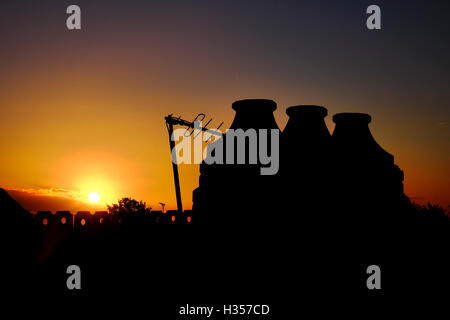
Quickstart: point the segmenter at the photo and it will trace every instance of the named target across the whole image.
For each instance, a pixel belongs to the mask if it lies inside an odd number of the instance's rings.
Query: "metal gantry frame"
[[[172,138],[174,129],[174,125],[178,125],[183,126],[187,128],[184,134],[185,137],[190,137],[194,132],[196,128],[202,131],[206,131],[214,135],[223,135],[218,131],[223,123],[222,121],[217,128],[213,130],[207,129],[208,124],[212,121],[212,118],[207,122],[205,126],[201,127],[195,125],[196,122],[200,122],[204,120],[206,114],[200,113],[195,118],[192,122],[185,120],[180,117],[175,117],[171,114],[165,117],[166,126],[168,131],[172,165],[173,169],[175,188],[177,203],[177,211],[181,213],[183,211],[180,186],[178,167],[177,160],[172,158],[172,150],[175,150],[175,142]],[[199,135],[194,135],[194,139]],[[189,132],[190,128],[193,130]],[[187,132],[189,134],[186,136]],[[176,152],[175,155],[176,158]]]

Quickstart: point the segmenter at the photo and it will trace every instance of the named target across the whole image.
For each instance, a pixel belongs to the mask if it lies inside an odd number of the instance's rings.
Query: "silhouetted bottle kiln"
[[[352,219],[374,218],[379,220],[396,218],[390,213],[398,214],[409,205],[409,199],[403,194],[403,173],[398,166],[394,164],[394,157],[383,149],[374,139],[368,126],[371,121],[370,115],[359,113],[340,113],[332,116],[336,126],[332,136],[334,148],[334,183],[336,199],[340,209],[356,215]],[[370,212],[375,215],[370,218]],[[387,217],[381,215],[391,215]]]
[[[251,147],[247,141],[245,148],[247,157],[245,164],[236,164],[236,145],[234,151],[234,164],[226,164],[226,148],[223,148],[223,154],[215,154],[231,137],[229,132],[208,146],[208,156],[200,166],[200,174],[199,187],[193,193],[194,210],[201,213],[204,221],[239,224],[249,224],[282,221],[289,225],[293,220],[309,227],[314,222],[320,229],[325,224],[332,228],[337,223],[342,227],[376,221],[401,221],[401,216],[411,205],[403,190],[403,173],[394,162],[394,157],[379,146],[370,132],[369,125],[371,118],[368,114],[354,113],[340,113],[333,116],[333,120],[336,124],[334,132],[330,135],[324,120],[327,115],[327,109],[320,106],[308,105],[291,106],[286,110],[289,120],[280,138],[280,163],[278,174],[271,176],[262,176],[260,170],[263,165],[259,161],[249,164],[248,152]],[[278,129],[273,113],[276,109],[276,103],[271,100],[242,100],[234,102],[232,106],[236,114],[230,129]],[[208,164],[213,157],[218,163]],[[269,144],[269,155],[273,150]],[[261,138],[257,133],[257,142]]]
[[[248,138],[245,145],[246,157],[244,164],[237,164],[237,139],[234,145],[234,164],[226,163],[227,154],[226,150],[227,140],[232,138],[229,133],[224,134],[219,140],[215,141],[207,147],[212,156],[217,156],[215,148],[223,144],[223,155],[219,157],[223,163],[210,164],[202,163],[200,167],[200,175],[199,188],[193,191],[193,209],[203,212],[205,220],[217,222],[223,224],[229,222],[246,224],[264,220],[263,219],[274,205],[269,202],[277,200],[271,192],[276,188],[276,176],[266,175],[261,175],[260,168],[265,165],[260,163],[258,155],[256,163],[249,164],[249,151],[250,147],[255,147],[259,155],[259,140],[263,137],[259,136],[259,129],[268,129],[267,139],[269,152],[271,152],[270,139],[270,129],[278,129],[273,113],[277,107],[275,101],[260,99],[249,99],[234,102],[231,107],[237,112],[230,128],[234,130],[240,129],[245,130],[252,129],[256,130],[257,143],[250,146]]]
[[[289,119],[282,135],[281,161],[280,172],[284,195],[279,199],[285,199],[284,207],[289,213],[290,219],[316,219],[322,217],[329,200],[329,173],[331,137],[324,120],[327,115],[327,109],[321,106],[309,105],[300,105],[287,108],[286,113]]]

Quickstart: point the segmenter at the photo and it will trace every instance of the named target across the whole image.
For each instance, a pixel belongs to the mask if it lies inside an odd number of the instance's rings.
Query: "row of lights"
[[[42,220],[42,224],[45,226],[49,225],[48,224],[48,220],[49,219],[45,218]],[[65,225],[67,221],[68,220],[64,217],[62,217],[60,221],[61,221],[61,224]],[[86,221],[83,217],[80,222],[80,223],[82,226],[86,225]],[[191,216],[188,216],[186,219],[187,222],[190,223],[191,223],[192,219]],[[172,216],[171,219],[172,222],[175,222],[176,218],[176,216]],[[103,217],[102,219],[101,217],[99,221],[101,225],[102,224],[104,220],[103,221]]]

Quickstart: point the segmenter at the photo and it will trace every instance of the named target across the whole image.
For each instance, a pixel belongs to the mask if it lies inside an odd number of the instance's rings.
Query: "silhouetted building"
[[[409,208],[410,203],[403,191],[403,173],[395,163],[393,155],[387,152],[375,141],[368,126],[371,121],[370,115],[359,113],[340,113],[333,116],[333,121],[337,124],[332,136],[333,142],[334,180],[333,185],[335,192],[336,207],[342,214],[341,218],[354,224],[371,226],[375,224],[387,226],[404,217],[400,216]]]
[[[150,212],[151,222],[154,223],[160,223],[161,221],[161,217],[163,216],[163,212],[159,210],[153,210]]]
[[[239,139],[228,132],[219,139],[208,145],[208,157],[200,166],[199,188],[193,193],[193,210],[201,212],[201,221],[221,225],[226,225],[230,223],[237,225],[255,224],[264,221],[273,205],[272,201],[277,201],[272,193],[277,182],[277,175],[261,175],[261,168],[267,166],[260,161],[259,155],[261,139],[267,139],[268,151],[269,156],[271,152],[270,139],[271,129],[278,129],[273,113],[277,106],[273,100],[254,99],[236,101],[231,106],[236,112],[235,117],[229,129],[236,130],[240,129],[244,130],[253,129],[255,134],[250,133],[245,139],[245,159],[244,163],[238,163],[238,157],[237,152],[239,144]],[[227,145],[230,139],[234,139],[234,155],[227,155]],[[261,136],[258,129],[268,129],[267,136]],[[250,152],[252,148],[256,159],[250,159]],[[212,158],[217,162],[213,164],[205,164]],[[217,153],[223,150],[222,155]]]
[[[324,119],[327,115],[327,109],[321,106],[307,105],[300,105],[287,108],[286,113],[290,117],[282,134],[281,146],[280,181],[278,196],[285,212],[289,212],[289,219],[308,227],[310,227],[310,223],[326,218],[328,212],[331,189],[330,191],[331,136],[326,126]]]
[[[177,210],[168,210],[164,212],[163,212],[160,219],[160,222],[166,224],[171,223],[175,223],[176,220],[179,214]]]
[[[286,108],[289,120],[280,138],[280,166],[278,174],[271,176],[261,175],[260,168],[264,165],[258,161],[251,162],[248,155],[249,150],[259,145],[260,136],[253,140],[247,137],[245,146],[246,156],[244,164],[236,164],[236,144],[234,158],[235,164],[227,164],[226,147],[219,157],[215,152],[231,138],[229,132],[208,146],[208,157],[200,166],[199,186],[193,193],[193,211],[199,213],[202,221],[224,226],[229,225],[247,225],[255,227],[262,224],[275,226],[274,222],[284,225],[281,221],[285,218],[291,222],[290,227],[310,228],[307,232],[320,229],[338,229],[344,231],[373,221],[378,226],[388,221],[401,220],[401,216],[410,206],[409,200],[403,192],[403,173],[395,163],[393,156],[381,148],[373,138],[368,126],[372,118],[368,114],[348,113],[339,113],[332,118],[337,125],[331,137],[324,120],[327,115],[327,108],[307,104]],[[273,114],[276,108],[276,103],[270,100],[243,100],[232,103],[236,114],[230,129],[278,129]],[[213,157],[217,162],[211,164]]]
[[[48,229],[53,226],[54,223],[56,222],[54,216],[51,211],[37,211],[35,218],[38,224],[39,227],[43,229]]]
[[[184,210],[183,215],[183,221],[186,223],[192,223],[193,219],[194,219],[195,213],[193,210]]]
[[[95,231],[98,231],[103,229],[108,225],[110,224],[110,218],[107,211],[95,211],[94,215],[91,217],[91,221],[92,221],[90,228],[91,227],[95,228]]]
[[[56,211],[54,219],[55,219],[55,223],[59,228],[68,230],[73,229],[73,222],[74,218],[70,211]]]
[[[78,230],[87,230],[88,226],[89,226],[93,223],[95,224],[94,218],[89,211],[78,211],[74,218],[74,228]]]

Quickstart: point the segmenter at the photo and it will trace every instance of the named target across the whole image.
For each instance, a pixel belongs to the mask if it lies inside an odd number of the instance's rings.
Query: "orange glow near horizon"
[[[213,7],[209,10],[174,8],[169,3],[149,8],[142,2],[123,11],[120,6],[91,6],[84,29],[69,33],[58,10],[48,10],[47,6],[33,6],[33,10],[21,10],[20,6],[5,8],[4,23],[10,36],[4,38],[0,56],[4,62],[0,76],[0,187],[12,190],[24,190],[32,196],[47,198],[28,210],[46,210],[47,199],[58,199],[53,210],[100,210],[124,197],[142,200],[155,210],[161,210],[160,202],[166,203],[166,210],[177,209],[170,151],[164,117],[170,113],[192,121],[199,112],[213,119],[210,129],[224,120],[223,130],[230,126],[235,114],[231,107],[232,101],[248,98],[271,98],[279,104],[274,116],[282,130],[287,122],[286,107],[300,104],[317,104],[328,108],[326,123],[331,133],[333,129],[332,115],[339,112],[363,112],[372,115],[371,131],[378,143],[391,154],[405,175],[405,193],[416,202],[438,204],[446,209],[450,203],[449,93],[446,82],[448,58],[443,46],[434,48],[416,41],[432,41],[432,37],[397,36],[395,29],[379,38],[358,28],[341,29],[349,20],[333,11],[341,22],[328,28],[304,11],[290,10],[288,5],[277,6],[276,17],[295,15],[295,19],[272,20],[249,9],[223,11]],[[192,191],[199,185],[199,165],[179,165],[183,209],[192,209]],[[97,203],[88,202],[90,192],[97,192],[101,197]],[[308,15],[303,19],[298,19],[299,14]]]
[[[156,211],[160,208],[159,202],[167,203],[166,210],[176,209],[174,186],[166,128],[163,123],[163,114],[152,121],[153,127],[149,126],[150,135],[146,130],[133,131],[133,127],[127,127],[128,139],[122,137],[122,132],[108,131],[112,137],[88,146],[75,143],[69,149],[64,139],[83,139],[85,135],[76,131],[61,132],[56,141],[48,142],[50,132],[55,129],[51,125],[38,132],[26,131],[20,134],[30,137],[9,146],[12,152],[0,159],[0,180],[4,187],[14,189],[33,189],[33,184],[48,185],[49,187],[34,187],[41,195],[62,196],[81,202],[73,207],[61,207],[60,210],[104,210],[107,205],[117,202],[121,197],[131,197],[144,201]],[[450,175],[449,169],[444,162],[435,159],[427,167],[423,154],[417,154],[416,146],[397,142],[387,134],[389,125],[383,124],[383,119],[375,119],[370,126],[375,139],[389,152],[394,154],[396,162],[405,173],[405,192],[413,201],[423,204],[428,202],[435,203],[447,208],[449,184],[443,177]],[[198,185],[199,165],[179,165],[183,205],[184,209],[190,209],[192,205],[192,192]],[[275,112],[279,127],[283,128],[287,119],[282,109]],[[222,119],[230,123],[235,112],[229,107]],[[89,194],[94,191],[102,196],[97,203],[89,202]],[[327,125],[332,133],[333,125],[328,116]],[[48,208],[39,207],[32,210],[44,210]],[[42,135],[39,139],[31,136]],[[80,138],[73,138],[76,133]],[[65,189],[64,193],[58,189]]]

